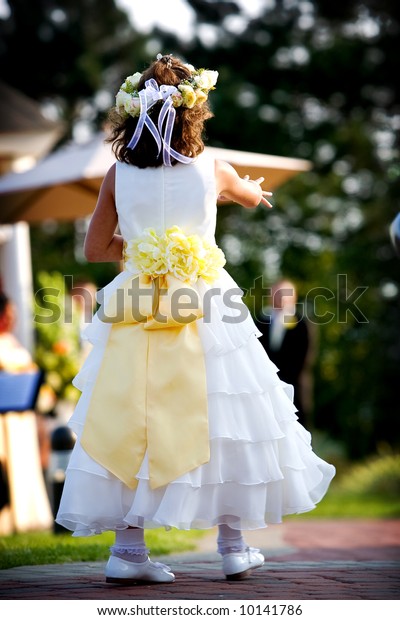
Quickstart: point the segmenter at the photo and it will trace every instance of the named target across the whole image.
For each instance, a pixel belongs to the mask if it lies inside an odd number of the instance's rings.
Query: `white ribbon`
[[[128,144],[128,148],[134,149],[137,145],[145,125],[148,129],[156,142],[158,149],[157,155],[160,155],[161,148],[163,152],[163,162],[167,167],[172,165],[171,158],[185,164],[193,162],[192,158],[184,156],[172,148],[170,143],[176,114],[173,106],[172,95],[178,91],[176,87],[171,85],[161,85],[160,88],[153,78],[145,82],[145,88],[139,91],[140,109],[140,113],[136,127],[133,136]],[[158,123],[158,128],[149,116],[148,112],[156,102],[161,100],[165,101],[159,114]],[[165,127],[163,132],[163,126],[165,122]]]

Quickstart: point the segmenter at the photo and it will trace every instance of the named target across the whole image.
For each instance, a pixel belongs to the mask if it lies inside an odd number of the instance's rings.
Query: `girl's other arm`
[[[84,247],[85,258],[90,262],[110,262],[122,260],[123,244],[123,238],[115,233],[118,221],[115,203],[115,163],[109,170],[106,175],[101,186],[95,210],[92,216],[85,240]]]
[[[247,208],[256,208],[259,204],[263,204],[272,209],[272,206],[267,199],[273,193],[262,190],[261,184],[264,180],[263,176],[255,180],[250,180],[247,176],[243,179],[239,176],[234,168],[226,162],[220,160],[216,160],[215,165],[215,169],[217,188],[218,193],[222,195],[225,199],[231,200]]]

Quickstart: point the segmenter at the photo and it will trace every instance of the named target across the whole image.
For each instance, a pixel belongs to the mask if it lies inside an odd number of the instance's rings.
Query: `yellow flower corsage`
[[[139,237],[124,243],[124,260],[126,269],[135,272],[139,272],[155,278],[168,273],[185,282],[195,283],[201,276],[207,283],[211,283],[218,278],[219,272],[226,262],[224,254],[218,246],[203,239],[197,235],[186,235],[179,226],[173,226],[165,231],[162,235],[158,235],[154,229],[150,228],[145,229],[143,235]]]

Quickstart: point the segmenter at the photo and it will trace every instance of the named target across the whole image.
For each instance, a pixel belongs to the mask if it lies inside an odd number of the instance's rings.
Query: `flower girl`
[[[84,243],[88,261],[123,261],[124,269],[99,294],[100,307],[85,335],[94,346],[74,381],[82,394],[69,424],[78,436],[68,467],[57,523],[83,537],[113,530],[116,538],[104,574],[110,583],[171,582],[176,578],[168,566],[151,561],[144,540],[145,528],[218,529],[217,547],[222,559],[222,574],[229,579],[241,579],[265,562],[260,550],[247,547],[242,532],[281,522],[283,515],[312,510],[327,490],[335,470],[312,451],[310,434],[297,421],[291,386],[282,382],[257,337],[261,336],[241,299],[241,290],[224,269],[225,259],[215,240],[218,195],[248,208],[270,207],[269,193],[261,189],[262,180],[241,179],[229,164],[212,158],[205,150],[202,138],[205,121],[211,117],[207,96],[215,88],[218,72],[195,68],[170,55],[161,55],[143,72],[127,77],[116,96],[116,105],[111,114],[112,130],[110,138],[117,161],[106,174]]]

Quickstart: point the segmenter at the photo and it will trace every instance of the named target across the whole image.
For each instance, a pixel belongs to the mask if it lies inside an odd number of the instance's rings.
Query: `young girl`
[[[159,56],[144,73],[127,77],[116,98],[111,139],[117,160],[105,177],[85,241],[85,251],[88,261],[124,261],[124,269],[101,293],[101,305],[86,333],[94,347],[74,382],[82,394],[70,423],[78,438],[69,465],[57,522],[82,537],[112,530],[117,534],[105,572],[108,583],[171,582],[176,578],[167,566],[150,561],[144,541],[144,528],[204,529],[218,526],[218,550],[222,557],[222,571],[229,580],[241,578],[265,562],[258,549],[246,547],[241,530],[262,528],[282,521],[282,515],[309,511],[324,496],[335,470],[312,452],[309,433],[297,422],[291,387],[278,379],[277,370],[258,340],[259,333],[240,297],[241,291],[223,268],[226,259],[215,244],[216,204],[218,195],[251,209],[268,203],[269,192],[261,190],[262,179],[241,179],[230,165],[206,155],[202,138],[205,120],[211,117],[207,95],[214,89],[218,72],[192,68],[171,55]]]

